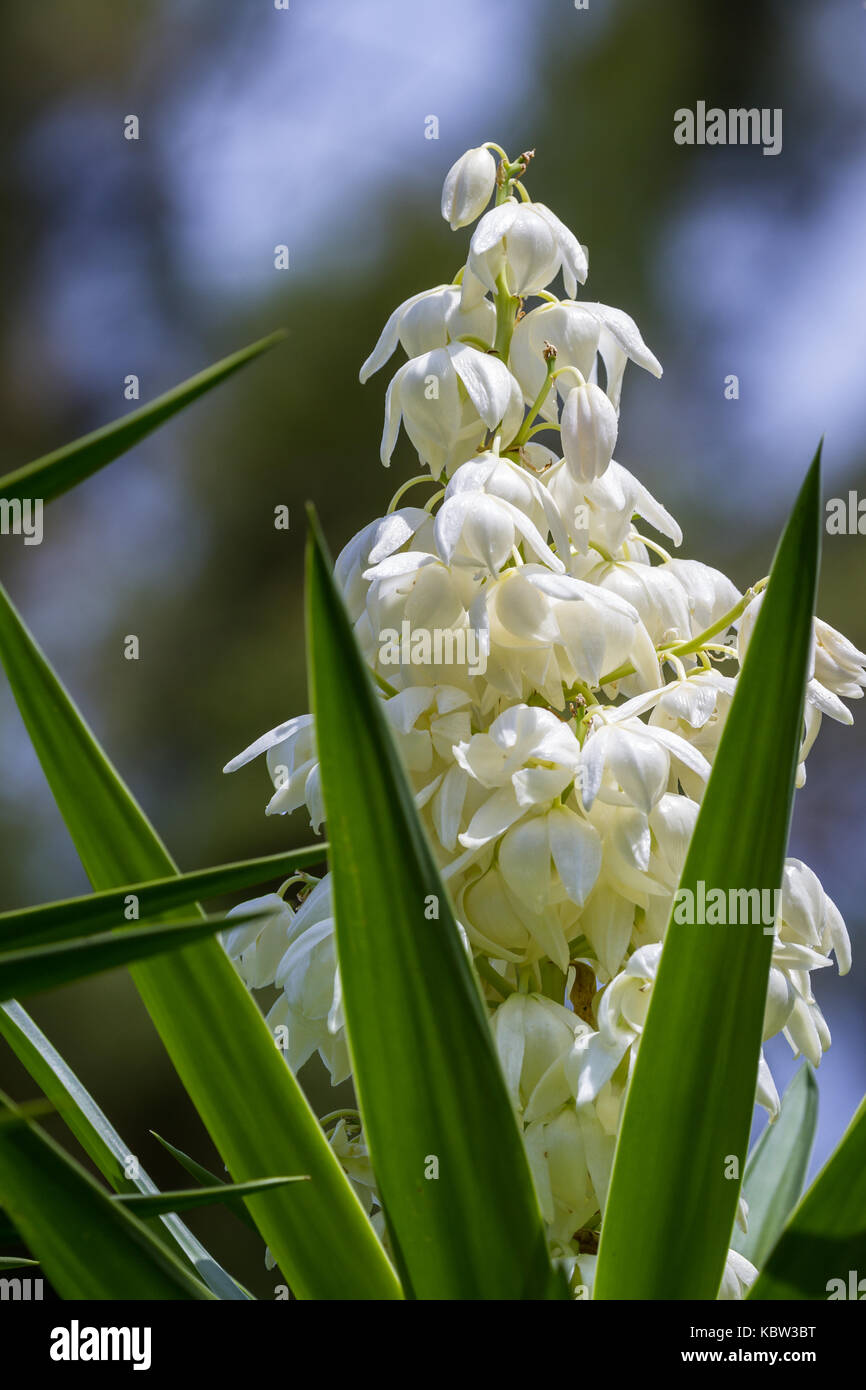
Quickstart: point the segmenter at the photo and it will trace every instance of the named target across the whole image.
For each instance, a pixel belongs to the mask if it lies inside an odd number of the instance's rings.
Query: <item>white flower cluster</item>
[[[614,457],[624,367],[629,360],[658,377],[662,370],[627,313],[574,298],[587,273],[587,252],[547,207],[530,200],[522,181],[530,154],[513,163],[494,145],[465,153],[446,177],[441,211],[454,229],[477,220],[466,263],[453,282],[415,295],[394,311],[361,374],[362,381],[385,364],[400,343],[409,357],[388,386],[381,460],[389,464],[401,423],[428,472],[402,486],[387,513],[355,536],[340,554],[335,571],[363,653],[382,693],[383,707],[489,1000],[493,1032],[554,1250],[589,1284],[622,1104],[645,1019],[674,893],[766,581],[742,595],[721,572],[693,560],[676,559],[639,529],[644,523],[679,547],[682,536],[674,518]],[[282,991],[268,1022],[286,1030],[288,1063],[296,1069],[317,1049],[336,1084],[350,1074],[327,876],[294,908],[274,894],[272,916],[229,932],[227,947],[251,989],[274,983]],[[810,973],[834,957],[841,973],[851,965],[846,926],[813,872],[788,859],[775,931],[764,1037],[781,1032],[815,1066],[831,1038],[810,987]],[[231,771],[264,751],[276,790],[267,812],[286,813],[306,804],[316,830],[323,818],[312,717],[281,724],[227,766]],[[851,723],[843,698],[861,697],[866,657],[826,624],[817,621],[802,751],[804,761],[824,716]],[[486,657],[483,671],[453,660],[454,645],[423,639],[472,631]],[[739,1297],[753,1270],[732,1254],[720,1296]],[[432,479],[444,483],[423,507],[399,505],[407,488]],[[780,1100],[762,1059],[757,1098],[773,1117]],[[559,300],[548,288],[561,271],[567,297]],[[396,656],[382,635],[403,632]]]

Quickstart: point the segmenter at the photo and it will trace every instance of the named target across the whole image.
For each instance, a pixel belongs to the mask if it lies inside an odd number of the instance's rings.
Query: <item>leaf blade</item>
[[[18,1002],[0,1003],[0,1034],[61,1116],[70,1131],[115,1191],[155,1194],[159,1191],[136,1156],[114,1128],[78,1077]],[[222,1267],[176,1215],[162,1217],[162,1225],[183,1256],[213,1293],[222,1300],[247,1300],[250,1296]]]
[[[55,451],[0,477],[0,498],[19,499],[38,497],[44,502],[52,500],[113,461],[181,410],[273,346],[286,335],[282,332],[277,332],[226,357],[135,411]]]
[[[802,1192],[817,1123],[818,1089],[812,1069],[805,1062],[795,1075],[783,1096],[779,1114],[772,1124],[768,1123],[749,1157],[744,1176],[743,1193],[749,1208],[747,1233],[735,1229],[732,1246],[758,1268],[762,1268]]]
[[[121,933],[109,932],[0,953],[0,1001],[6,1002],[18,994],[23,997],[68,984],[113,969],[134,964],[156,956],[189,947],[223,929],[228,919],[221,915],[216,917],[138,927]],[[255,920],[261,915],[253,912],[231,920],[237,922]]]
[[[163,1192],[156,1194],[125,1194],[114,1198],[141,1219],[145,1219],[212,1205],[240,1205],[243,1198],[260,1194],[292,1183],[309,1181],[307,1174],[263,1179],[235,1184],[219,1183],[212,1186]]]
[[[181,907],[189,907],[202,900],[258,885],[270,879],[290,874],[295,870],[324,860],[329,846],[324,843],[291,851],[135,883],[51,903],[0,913],[0,950],[29,942],[44,941],[128,923],[129,897],[135,898],[138,921]]]
[[[132,968],[132,976],[173,1063],[235,1181],[251,1180],[263,1172],[305,1172],[314,1178],[299,1195],[282,1189],[254,1198],[257,1225],[298,1298],[401,1298],[400,1286],[371,1225],[256,1006],[219,942],[207,941]],[[133,880],[161,878],[177,872],[168,852],[97,742],[0,586],[0,654],[34,747],[88,876],[96,888],[114,888]],[[328,1252],[339,1247],[346,1257],[337,1263]],[[217,1046],[205,1045],[218,1036]]]
[[[152,1130],[152,1135],[201,1186],[217,1186],[221,1184],[226,1187],[230,1185],[188,1155]],[[257,1234],[258,1230],[247,1208],[242,1201],[227,1198],[226,1204],[236,1217]]]
[[[600,1298],[716,1298],[737,1202],[737,1184],[725,1177],[726,1158],[736,1155],[742,1172],[752,1115],[772,940],[757,926],[690,925],[670,920],[621,1126],[599,1250],[594,1296]],[[767,593],[750,643],[679,884],[697,895],[699,882],[722,891],[749,888],[777,890],[781,881],[802,720],[820,546],[820,448],[801,490],[776,554]]]
[[[831,1296],[830,1281],[841,1281],[845,1290],[833,1289],[833,1298],[861,1298],[863,1289],[859,1281],[866,1264],[866,1102],[864,1098],[835,1152],[813,1182],[792,1216],[748,1296],[755,1300],[825,1300]]]
[[[311,692],[331,852],[338,953],[354,1078],[376,1177],[398,1261],[418,1298],[549,1298],[562,1296],[562,1287],[549,1262],[544,1231],[521,1138],[497,1060],[483,1002],[369,676],[354,639],[315,520],[307,546],[307,622]],[[438,920],[424,920],[425,901],[438,901]],[[484,1172],[485,1202],[478,1202],[477,1170]],[[424,1172],[432,1156],[438,1161],[436,1180]]]
[[[4,1204],[21,1235],[61,1297],[73,1299],[200,1300],[214,1297],[136,1218],[115,1204],[90,1176],[37,1127],[23,1118],[19,1122],[0,1125],[0,1181]],[[0,1103],[6,1116],[15,1118],[16,1107],[0,1094]]]

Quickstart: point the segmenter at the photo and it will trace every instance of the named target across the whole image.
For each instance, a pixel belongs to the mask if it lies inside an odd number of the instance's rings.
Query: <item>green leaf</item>
[[[18,1123],[0,1125],[0,1183],[4,1204],[27,1246],[31,1249],[55,1290],[64,1299],[198,1300],[213,1297],[140,1221],[114,1202],[96,1182],[44,1133],[22,1116]],[[17,1107],[0,1093],[0,1105],[14,1118]]]
[[[368,672],[359,653],[314,519],[307,551],[307,623],[311,693],[331,849],[337,943],[354,1076],[375,1173],[399,1263],[417,1298],[528,1299],[560,1296],[563,1288],[549,1261],[544,1230],[521,1139],[496,1056],[482,998]],[[431,921],[424,908],[435,898],[439,917]],[[438,1179],[424,1176],[434,1157],[438,1162]]]
[[[374,1231],[260,1013],[220,943],[210,940],[132,968],[132,975],[165,1046],[234,1181],[252,1180],[262,1173],[303,1172],[312,1176],[300,1191],[281,1189],[250,1198],[250,1209],[263,1236],[295,1294],[301,1298],[383,1299],[400,1297],[400,1287]],[[5,595],[0,588],[0,654],[33,744],[90,880],[96,889],[116,888],[130,881],[164,878],[177,868],[132,796],[105,757],[82,718]]]
[[[205,1187],[222,1185],[228,1190],[224,1203],[241,1221],[258,1234],[257,1228],[244,1203],[238,1200],[233,1200],[231,1194],[231,1185],[218,1177],[205,1167],[155,1132],[151,1131],[153,1136],[199,1184]]]
[[[141,1219],[218,1204],[230,1206],[234,1203],[240,1204],[240,1199],[293,1183],[309,1181],[308,1174],[264,1179],[236,1184],[218,1183],[212,1186],[150,1194],[127,1194],[114,1198]]]
[[[836,1150],[807,1191],[766,1262],[748,1297],[755,1300],[821,1300],[863,1297],[859,1281],[866,1276],[866,1102],[865,1098]]]
[[[139,920],[238,890],[245,889],[279,877],[285,877],[310,864],[324,862],[329,846],[324,842],[291,851],[131,884],[118,888],[0,914],[0,949],[78,935],[119,925],[129,926],[128,913],[131,898],[136,899],[135,908]]]
[[[717,1295],[735,1215],[739,1184],[725,1176],[732,1155],[743,1169],[753,1110],[772,942],[761,926],[688,925],[671,918],[624,1112],[600,1241],[593,1296],[605,1299],[714,1299]],[[708,890],[777,890],[781,883],[802,725],[820,541],[820,449],[782,537],[692,838],[680,886],[696,894],[700,880]]]
[[[21,1063],[47,1096],[81,1146],[115,1191],[157,1194],[158,1190],[135,1155],[117,1132],[74,1072],[19,1003],[11,1001],[0,1005],[0,1032]],[[177,1216],[168,1215],[162,1218],[163,1230],[210,1289],[222,1300],[244,1300],[251,1297],[220,1265]]]
[[[39,498],[47,502],[78,484],[121,455],[174,415],[280,341],[286,334],[277,332],[225,358],[158,397],[152,402],[91,433],[0,478],[0,498]]]
[[[744,1176],[743,1193],[749,1208],[747,1234],[735,1227],[731,1245],[758,1268],[762,1268],[802,1192],[815,1133],[818,1109],[818,1089],[812,1069],[805,1062],[790,1083],[783,1097],[779,1114],[773,1123],[767,1124],[749,1157]]]
[[[30,1266],[38,1266],[39,1261],[13,1256],[0,1256],[0,1270],[5,1270]]]
[[[229,925],[258,919],[262,913],[248,913],[229,919],[222,915],[182,922],[138,927],[119,933],[112,932],[0,953],[0,1000],[6,1001],[17,995],[23,996],[54,988],[103,972],[169,952],[187,948]]]

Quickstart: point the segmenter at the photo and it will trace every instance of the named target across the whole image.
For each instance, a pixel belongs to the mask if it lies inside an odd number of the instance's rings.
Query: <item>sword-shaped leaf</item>
[[[247,913],[232,919],[223,916],[166,924],[137,927],[121,933],[105,932],[71,940],[0,952],[0,1000],[7,1001],[18,995],[23,997],[71,983],[111,969],[131,965],[158,955],[186,948],[224,928],[228,919],[234,923],[255,920],[262,914]]]
[[[262,1173],[302,1172],[312,1177],[296,1191],[282,1188],[249,1199],[253,1217],[291,1287],[299,1297],[379,1299],[400,1297],[400,1286],[368,1219],[257,1008],[220,943],[210,940],[132,968],[132,975],[172,1061],[235,1181],[251,1180]],[[177,868],[133,797],[111,765],[6,596],[0,588],[0,654],[33,744],[88,876],[96,889],[116,888],[131,881],[164,878]]]
[[[738,1200],[739,1180],[728,1175],[743,1170],[753,1110],[772,943],[758,915],[758,922],[733,926],[670,921],[622,1121],[599,1249],[593,1296],[608,1299],[715,1299],[719,1287]],[[802,488],[776,554],[766,595],[750,642],[683,869],[680,890],[714,889],[776,893],[781,883],[802,726],[820,543],[820,449]]]
[[[50,500],[73,487],[113,461],[178,412],[284,338],[284,332],[277,332],[223,359],[133,412],[0,478],[0,498]]]
[[[338,954],[355,1083],[377,1181],[399,1265],[417,1298],[532,1299],[561,1297],[563,1288],[548,1259],[545,1234],[524,1150],[494,1048],[483,1000],[372,683],[356,643],[315,521],[307,549],[308,665],[331,853]]]
[[[8,1122],[0,1125],[0,1186],[4,1204],[27,1247],[33,1252],[55,1290],[64,1299],[196,1300],[213,1298],[201,1283],[174,1257],[144,1224],[116,1203],[94,1179],[36,1126],[18,1114],[15,1105],[0,1093],[0,1112]]]
[[[274,878],[287,876],[308,865],[324,861],[328,848],[325,842],[291,851],[127,885],[118,888],[0,914],[0,951],[21,945],[72,937],[154,916],[179,907],[189,907],[203,900],[257,885]]]
[[[115,1191],[157,1194],[158,1190],[138,1158],[114,1128],[72,1069],[18,1002],[10,1001],[0,1005],[0,1032],[21,1063],[43,1091],[76,1139]],[[205,1284],[222,1300],[243,1300],[251,1297],[223,1268],[177,1216],[170,1214],[161,1218],[164,1231]]]
[[[773,1123],[767,1124],[749,1157],[744,1176],[743,1193],[749,1209],[747,1233],[735,1228],[731,1246],[758,1268],[762,1268],[802,1192],[815,1133],[818,1107],[818,1089],[812,1069],[805,1062],[790,1083],[783,1097],[779,1114]]]
[[[817,1300],[862,1299],[866,1291],[866,1104],[863,1100],[840,1144],[799,1203],[748,1296],[756,1300]]]

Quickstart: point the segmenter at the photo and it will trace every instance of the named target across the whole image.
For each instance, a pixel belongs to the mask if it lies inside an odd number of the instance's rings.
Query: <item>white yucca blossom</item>
[[[722,573],[697,561],[673,558],[642,526],[679,546],[683,537],[673,516],[613,457],[624,368],[628,359],[658,377],[662,370],[631,318],[621,310],[573,298],[587,271],[585,250],[546,207],[530,201],[520,181],[530,156],[499,170],[485,145],[462,156],[447,177],[441,211],[454,228],[481,217],[455,282],[419,293],[396,309],[361,374],[365,380],[402,344],[409,358],[388,386],[382,461],[391,459],[401,419],[424,465],[448,482],[424,507],[398,505],[413,479],[399,490],[389,511],[350,540],[337,560],[335,573],[455,909],[469,951],[481,963],[493,1034],[550,1235],[551,1251],[576,1283],[590,1286],[624,1095],[634,1066],[674,896],[766,581],[742,594]],[[327,875],[294,909],[278,894],[256,901],[273,914],[227,933],[226,946],[251,989],[273,984],[281,993],[269,1016],[295,1069],[317,1050],[336,1083],[350,1074]],[[782,1035],[815,1066],[831,1040],[809,981],[834,956],[842,974],[851,966],[844,921],[810,868],[789,858],[775,927],[764,1036]],[[267,812],[286,813],[306,803],[315,830],[323,820],[313,720],[303,715],[278,726],[227,765],[231,771],[263,752],[276,790]],[[798,783],[823,715],[851,723],[845,700],[863,695],[866,657],[826,624],[816,619]],[[455,660],[384,663],[380,635],[407,629],[483,635],[486,664],[481,672]],[[340,1122],[331,1140],[369,1211],[377,1204],[361,1132]],[[756,1271],[731,1251],[719,1297],[742,1297]],[[755,1099],[774,1117],[780,1100],[763,1056]],[[540,428],[562,431],[558,450],[531,437]],[[548,287],[561,271],[567,298],[558,300]]]
[[[496,162],[487,145],[467,150],[454,164],[446,176],[443,188],[441,207],[442,215],[449,223],[453,231],[474,221],[484,210],[493,192],[496,179]]]
[[[435,478],[444,470],[449,474],[465,457],[475,452],[489,430],[500,428],[508,435],[515,433],[523,418],[523,399],[519,383],[500,359],[465,342],[453,342],[413,357],[399,369],[387,389],[385,409],[385,424],[380,453],[383,464],[389,465],[402,421],[422,463],[428,466]]]
[[[481,298],[486,290],[495,293],[501,276],[510,294],[522,297],[543,290],[561,270],[568,295],[573,299],[578,283],[584,283],[588,269],[586,253],[572,232],[543,204],[532,202],[522,203],[509,197],[504,203],[484,214],[471,238],[467,268],[472,274],[462,280],[463,304],[467,308]]]

